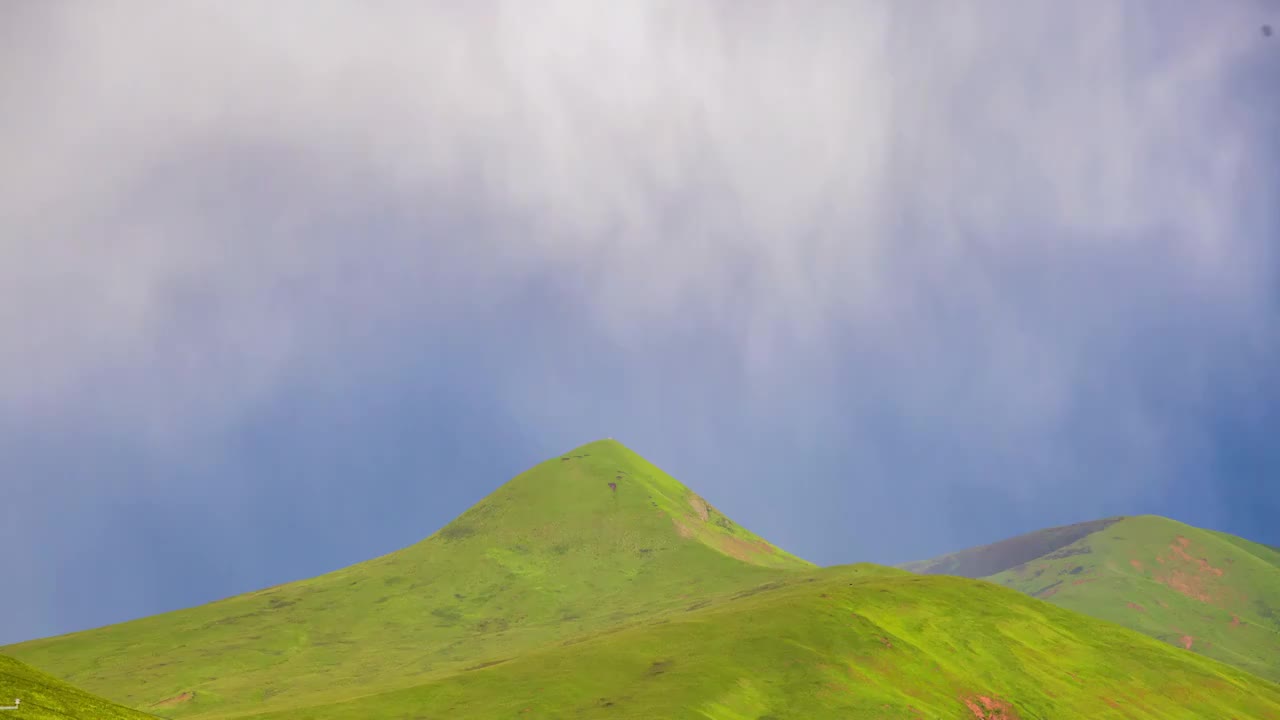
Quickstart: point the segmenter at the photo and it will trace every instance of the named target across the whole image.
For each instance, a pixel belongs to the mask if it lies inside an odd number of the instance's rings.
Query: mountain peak
[[[767,567],[812,568],[810,564],[777,548],[737,524],[695,492],[613,438],[591,442],[555,456],[516,476],[433,535],[428,541],[447,542],[490,542],[491,535],[521,538],[515,543],[524,546],[552,545],[589,546],[598,551],[623,551],[644,538],[653,550],[688,539],[742,562]]]

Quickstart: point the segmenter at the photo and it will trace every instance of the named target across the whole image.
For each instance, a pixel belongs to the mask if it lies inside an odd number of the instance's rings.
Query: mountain
[[[1280,685],[1121,627],[1066,610],[991,583],[952,577],[926,577],[870,564],[819,569],[748,532],[680,483],[618,443],[602,440],[549,460],[516,477],[425,540],[400,551],[321,576],[190,608],[93,630],[9,646],[4,651],[117,702],[167,717],[314,720],[346,718],[751,718],[923,717],[932,718],[1280,718]]]
[[[0,655],[0,706],[11,706],[15,700],[20,701],[15,709],[0,716],[8,720],[153,720],[154,716],[118,705],[85,692],[10,657]]]
[[[1072,610],[1127,626],[1163,641],[1226,662],[1273,681],[1280,681],[1280,550],[1224,533],[1201,529],[1154,515],[1112,518],[1039,531],[924,562],[912,563],[902,567],[917,573],[959,575],[993,581]]]
[[[521,473],[424,541],[394,553],[324,575],[191,608],[93,630],[10,646],[3,651],[129,706],[144,708],[179,697],[183,701],[166,706],[166,716],[230,714],[345,698],[356,692],[383,691],[417,684],[475,666],[505,660],[526,649],[580,635],[747,586],[758,585],[814,566],[773,546],[731,521],[705,500],[618,442],[607,440],[586,445]]]

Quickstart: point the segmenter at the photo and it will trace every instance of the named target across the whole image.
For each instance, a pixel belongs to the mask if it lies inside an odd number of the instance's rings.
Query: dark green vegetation
[[[1156,516],[1137,516],[1049,529],[905,567],[916,572],[950,574],[984,578],[1083,613],[1133,628],[1167,643],[1196,651],[1274,681],[1280,681],[1280,551],[1220,532],[1204,530]]]
[[[870,564],[820,569],[765,542],[737,525],[688,489],[618,443],[602,440],[545,462],[512,480],[431,537],[409,548],[325,575],[193,608],[80,633],[10,646],[5,651],[95,693],[166,717],[243,718],[516,718],[551,717],[751,719],[876,717],[931,718],[1280,718],[1280,687],[1223,664],[989,583],[950,577],[923,577]]]
[[[154,720],[154,716],[121,706],[89,694],[12,658],[0,655],[0,706],[11,706],[16,698],[22,700],[16,711],[0,711],[0,717],[4,720]]]

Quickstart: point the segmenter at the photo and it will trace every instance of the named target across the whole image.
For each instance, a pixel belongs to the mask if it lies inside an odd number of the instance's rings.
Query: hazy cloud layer
[[[1213,470],[1215,424],[1229,400],[1248,416],[1276,385],[1268,363],[1275,350],[1275,97],[1246,90],[1277,67],[1277,48],[1259,38],[1260,4],[1179,2],[939,3],[459,3],[221,2],[25,4],[0,26],[0,263],[0,426],[17,438],[52,437],[9,472],[32,502],[61,493],[126,503],[144,493],[160,506],[219,495],[225,508],[287,480],[249,463],[202,485],[190,465],[218,466],[230,441],[301,386],[323,414],[416,374],[470,390],[465,402],[531,439],[514,467],[607,433],[631,442],[754,528],[819,561],[905,558],[1004,533],[973,529],[968,502],[1009,511],[1011,530],[1149,506]],[[90,445],[121,453],[149,472],[99,472],[67,462]],[[57,591],[29,556],[48,551],[53,564],[83,550],[71,544],[11,561],[46,596]],[[388,411],[340,429],[352,444],[395,426]],[[1229,515],[1227,494],[1198,490],[1204,523]],[[293,521],[320,533],[331,507],[313,497]],[[51,519],[10,510],[7,535],[18,540]],[[201,587],[201,599],[271,575],[263,568]],[[444,494],[449,483],[497,483],[501,477],[418,477]],[[163,572],[139,562],[118,571],[152,581]],[[82,622],[81,616],[40,619],[42,633]],[[232,541],[207,524],[202,553]],[[462,508],[442,502],[426,516],[439,525]],[[0,640],[23,629],[0,624]]]

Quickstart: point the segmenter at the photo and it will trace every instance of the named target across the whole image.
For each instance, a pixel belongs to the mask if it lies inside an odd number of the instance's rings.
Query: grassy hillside
[[[871,565],[827,569],[722,599],[696,610],[672,612],[632,627],[567,646],[553,646],[499,665],[456,674],[418,687],[330,705],[254,716],[255,720],[362,720],[367,717],[412,718],[694,718],[717,720],[885,718],[975,719],[1144,718],[1164,720],[1218,718],[1280,719],[1280,687],[1239,670],[1160,643],[1131,631],[1056,607],[989,583],[950,577],[920,577]]]
[[[1270,679],[1280,681],[1280,554],[1268,547],[1220,532],[1204,530],[1156,516],[1138,516],[1067,528],[1056,528],[924,563],[913,563],[910,568],[924,572],[945,572],[963,566],[955,558],[964,556],[970,569],[980,562],[990,571],[982,577],[1073,610],[1125,625],[1165,642],[1210,656]],[[1044,550],[1038,557],[1000,567],[996,556],[1011,557],[1009,546]],[[1046,542],[1049,537],[1070,542]]]
[[[11,706],[16,698],[21,701],[17,710],[0,712],[0,719],[13,720],[154,720],[153,716],[112,703],[83,691],[7,656],[0,655],[0,706]]]
[[[989,583],[950,577],[924,577],[875,565],[818,569],[747,532],[678,482],[614,441],[602,441],[545,462],[515,478],[420,544],[328,574],[173,613],[6,648],[12,654],[104,697],[166,717],[307,719],[380,718],[709,718],[714,720],[806,718],[1227,718],[1280,720],[1280,687],[1212,660]]]
[[[10,646],[3,651],[114,700],[143,709],[164,702],[164,716],[223,715],[323,701],[418,684],[472,667],[507,660],[527,649],[592,632],[667,609],[685,607],[708,595],[767,582],[814,566],[772,546],[726,518],[703,499],[619,443],[601,440],[547,461],[519,475],[426,540],[401,551],[321,576],[197,607],[89,631]]]

